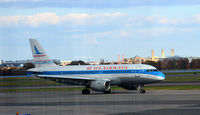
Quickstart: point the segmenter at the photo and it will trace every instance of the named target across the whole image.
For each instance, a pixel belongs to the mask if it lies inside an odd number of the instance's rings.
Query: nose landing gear
[[[144,84],[141,84],[140,87],[140,93],[145,93],[146,91],[144,89]]]

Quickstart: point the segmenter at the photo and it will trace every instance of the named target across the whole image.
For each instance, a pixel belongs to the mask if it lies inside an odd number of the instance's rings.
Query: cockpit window
[[[153,69],[148,69],[147,72],[157,72],[159,70]]]

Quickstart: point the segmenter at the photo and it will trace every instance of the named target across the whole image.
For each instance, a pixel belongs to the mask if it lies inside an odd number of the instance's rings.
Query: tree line
[[[151,65],[155,67],[159,70],[170,70],[185,69],[200,69],[200,59],[192,59],[192,60],[190,63],[189,60],[186,58],[179,58],[181,59],[176,60],[178,59],[174,60],[176,59],[172,60],[166,60],[154,62],[155,61],[147,61],[142,64],[146,64]]]

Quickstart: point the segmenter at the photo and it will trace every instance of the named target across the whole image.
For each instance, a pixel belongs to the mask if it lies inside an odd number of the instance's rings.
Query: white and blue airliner
[[[159,82],[165,79],[165,75],[152,66],[144,64],[129,64],[107,65],[83,65],[65,66],[61,66],[57,65],[50,59],[45,51],[39,44],[36,39],[30,39],[30,43],[32,51],[34,61],[35,65],[35,68],[29,69],[27,73],[28,76],[34,76],[47,79],[58,82],[66,84],[77,85],[81,85],[86,87],[82,90],[82,94],[90,94],[90,90],[106,93],[110,93],[111,91],[111,87],[109,86],[118,86],[128,90],[136,90],[140,89],[140,93],[145,93],[144,86],[144,84],[149,84]]]

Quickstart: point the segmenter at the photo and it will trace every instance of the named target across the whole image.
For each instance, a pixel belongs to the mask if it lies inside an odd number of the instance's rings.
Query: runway
[[[38,92],[27,92],[5,93],[0,93],[0,111],[2,115],[12,115],[17,112],[24,113],[30,113],[33,115],[61,115],[72,114],[91,115],[95,114],[96,115],[106,114],[110,115],[115,114],[124,115],[128,114],[147,115],[155,115],[153,114],[168,115],[199,115],[200,111],[200,90],[168,90],[164,91],[160,90],[154,91],[147,91],[147,93],[143,94],[138,93],[138,91],[114,91],[110,94],[105,94],[93,92],[89,95],[82,95],[80,91],[72,91]]]

